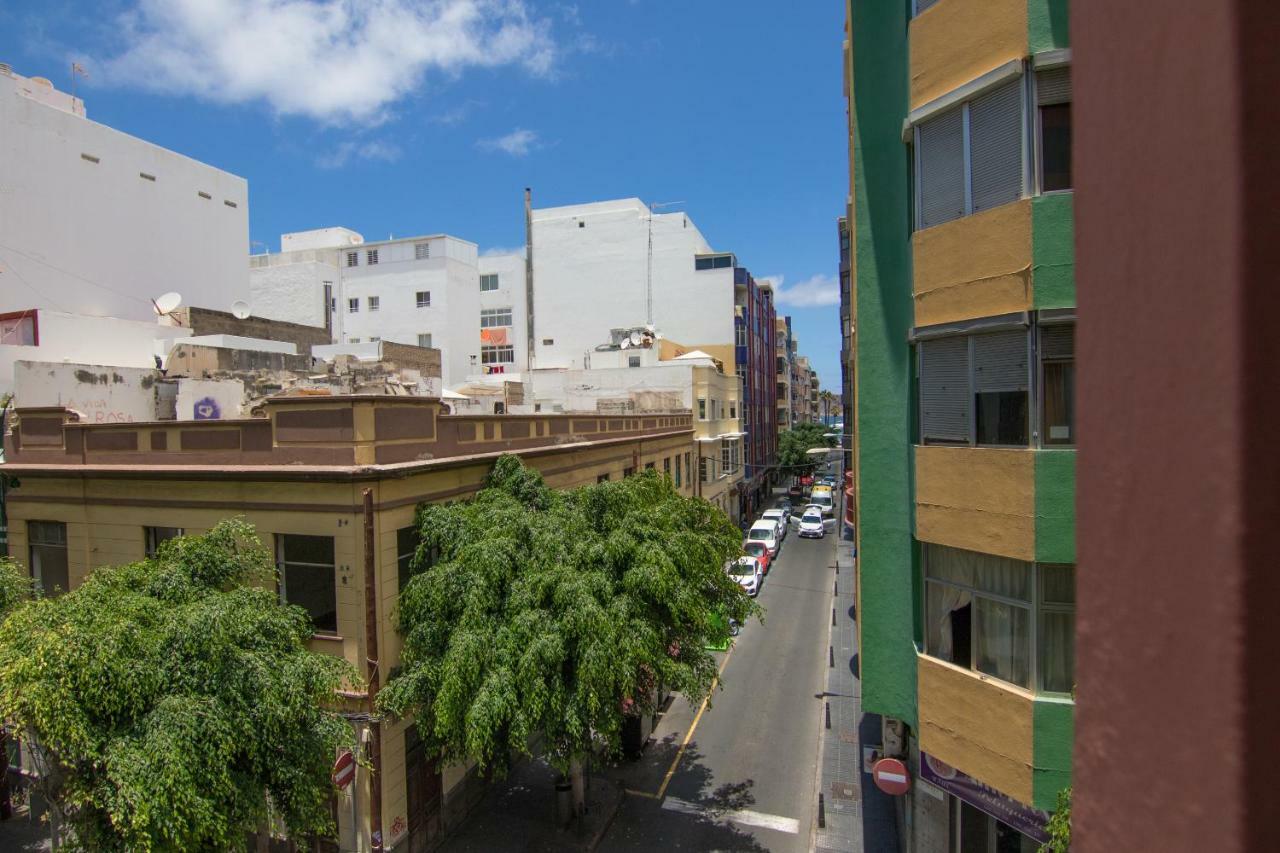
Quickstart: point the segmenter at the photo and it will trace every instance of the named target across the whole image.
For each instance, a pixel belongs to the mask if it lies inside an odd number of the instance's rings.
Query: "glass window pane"
[[[976,436],[978,444],[995,445],[1024,446],[1028,444],[1028,396],[1025,390],[1015,391],[976,393]]]
[[[978,590],[1031,603],[1031,582],[1032,564],[1015,559],[985,554],[974,554],[974,585]]]
[[[316,564],[320,564],[334,566],[334,542],[333,537],[296,535],[284,535],[282,556],[285,562],[292,562]]]
[[[1039,662],[1041,689],[1048,692],[1070,693],[1074,686],[1074,611],[1042,610],[1040,616],[1040,639]]]
[[[171,527],[146,527],[145,532],[145,552],[147,557],[154,556],[160,545],[164,542],[181,536],[183,532],[181,528]]]
[[[28,531],[29,541],[34,544],[42,544],[66,546],[66,525],[61,522],[47,522],[33,521],[28,523]]]
[[[31,573],[44,595],[52,597],[69,590],[69,565],[67,548],[63,545],[53,545],[31,544],[29,551]]]
[[[1074,423],[1074,389],[1075,367],[1073,361],[1057,361],[1044,363],[1043,445],[1071,445],[1075,444]]]
[[[950,585],[929,581],[926,585],[926,654],[965,667],[972,666],[971,649],[971,594],[967,591]]]
[[[1040,564],[1039,569],[1041,580],[1041,599],[1043,603],[1068,604],[1075,604],[1075,585],[1074,581],[1075,567],[1069,564]]]
[[[1030,687],[1029,658],[1030,641],[1029,628],[1029,609],[978,597],[976,603],[974,634],[975,646],[975,669],[1008,682],[1024,687]]]
[[[414,573],[411,566],[420,538],[417,526],[410,526],[397,530],[397,559],[399,590],[403,591],[407,583]]]
[[[1071,164],[1071,141],[1072,137],[1071,104],[1065,103],[1040,107],[1041,135],[1041,153],[1042,167],[1041,186],[1043,191],[1066,190],[1073,188],[1073,180]]]
[[[313,566],[286,563],[282,568],[287,602],[304,608],[310,615],[317,632],[333,633],[337,632],[335,574],[333,566]]]
[[[990,839],[992,819],[984,813],[963,801],[958,801],[960,805],[960,830],[959,847],[960,853],[990,853]]]
[[[951,581],[966,586],[974,586],[974,562],[980,555],[972,552],[950,547],[926,543],[924,549],[925,569],[928,577]]]

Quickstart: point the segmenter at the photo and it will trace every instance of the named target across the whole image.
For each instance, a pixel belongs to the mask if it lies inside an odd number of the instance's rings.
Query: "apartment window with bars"
[[[1072,89],[1070,68],[1066,66],[1039,71],[1036,76],[1037,130],[1039,186],[1043,193],[1073,189],[1073,178],[1071,165],[1072,119]]]
[[[429,333],[421,333],[417,335],[418,347],[431,348],[432,346],[432,335]]]
[[[418,291],[415,295],[416,307],[421,308],[426,307],[430,307],[431,303],[431,293],[428,291]]]
[[[357,267],[359,262],[359,253],[356,251],[350,251],[346,253],[346,267]]]
[[[379,249],[371,249],[366,251],[366,265],[376,265],[379,261]]]
[[[277,564],[279,571],[279,589],[281,598],[284,602],[302,607],[310,616],[315,632],[337,634],[336,577],[334,537],[282,534],[276,536]]]
[[[423,242],[421,243],[415,243],[414,250],[416,260],[430,259],[430,247],[429,243]]]
[[[481,328],[504,327],[508,327],[513,325],[512,318],[514,310],[510,307],[503,308],[481,309],[480,322]]]
[[[1023,81],[1020,77],[916,125],[914,135],[916,227],[923,229],[1018,200],[1024,192],[1023,125]]]
[[[483,292],[495,291],[499,289],[499,274],[482,274],[480,277],[480,291]]]
[[[514,362],[514,348],[511,346],[493,346],[481,345],[481,364],[505,364]]]
[[[380,310],[380,297],[376,296],[371,296],[367,298],[368,311],[375,312]]]
[[[359,313],[359,298],[350,298],[347,300],[348,308],[348,313]]]

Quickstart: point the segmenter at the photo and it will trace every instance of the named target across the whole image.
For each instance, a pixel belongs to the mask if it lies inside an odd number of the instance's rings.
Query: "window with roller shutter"
[[[970,439],[969,416],[969,342],[967,337],[954,337],[927,341],[920,343],[920,379],[919,384],[922,439],[925,444],[942,443],[968,443]]]
[[[1044,70],[1036,73],[1037,128],[1039,185],[1042,192],[1069,190],[1074,187],[1071,165],[1072,115],[1071,107],[1072,92],[1070,67],[1064,66]]]
[[[1038,329],[1042,376],[1040,392],[1041,398],[1041,441],[1044,446],[1071,446],[1075,444],[1074,421],[1075,376],[1074,361],[1074,323],[1065,323],[1049,326],[1043,326]]]
[[[976,444],[984,445],[1026,446],[1029,442],[1028,401],[1029,376],[1028,363],[1028,335],[1023,329],[972,336],[972,351]]]
[[[1030,443],[1029,420],[1029,333],[1025,327],[1008,330],[931,338],[918,343],[919,412],[922,444],[969,444],[981,446],[1026,446]]]

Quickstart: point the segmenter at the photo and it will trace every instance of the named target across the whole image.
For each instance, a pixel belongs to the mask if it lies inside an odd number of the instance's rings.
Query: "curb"
[[[583,849],[589,853],[596,850],[607,833],[627,797],[625,785],[619,780],[616,784],[619,795],[610,813],[605,817],[600,826],[594,834],[587,842]]]

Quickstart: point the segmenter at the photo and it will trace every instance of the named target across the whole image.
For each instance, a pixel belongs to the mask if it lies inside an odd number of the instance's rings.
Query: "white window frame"
[[[500,328],[513,326],[513,307],[501,307],[499,308],[486,308],[481,310],[480,315],[480,326],[482,329],[487,328]]]
[[[366,265],[370,266],[379,264],[379,250],[375,248],[366,250]]]
[[[369,313],[380,311],[380,296],[367,296],[367,305]]]
[[[359,251],[348,251],[346,254],[346,266],[349,268],[359,266]]]
[[[492,292],[500,289],[500,277],[498,273],[480,274],[480,292]]]
[[[417,308],[422,308],[431,307],[431,292],[429,291],[419,291],[415,292],[415,300]]]
[[[352,314],[359,313],[360,301],[358,297],[351,297],[347,299],[347,313]]]
[[[432,348],[432,333],[420,333],[417,335],[418,341],[418,346],[425,348]]]
[[[500,364],[510,364],[514,363],[514,346],[510,344],[504,345],[481,345],[481,363],[485,365]]]

